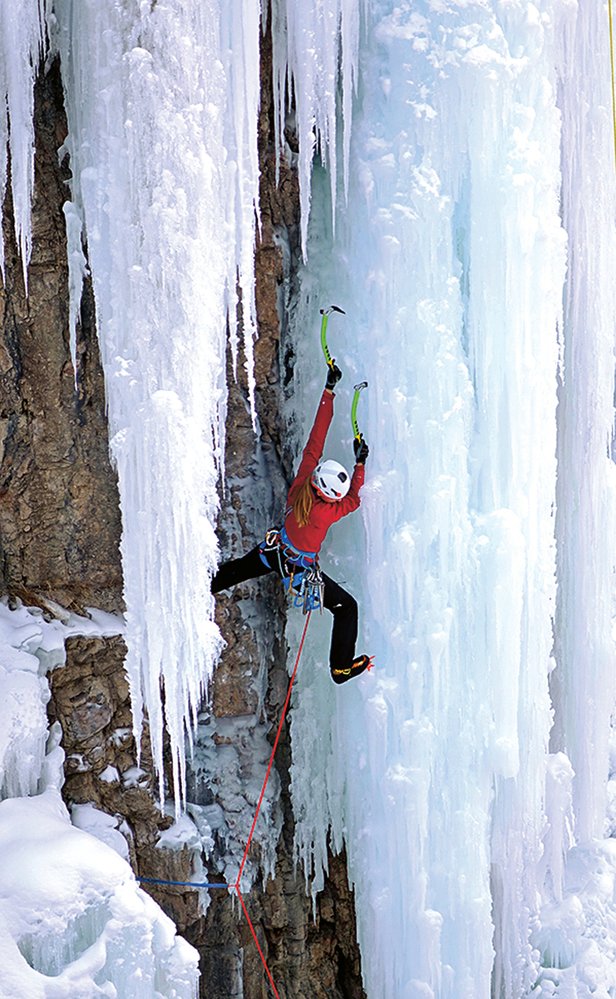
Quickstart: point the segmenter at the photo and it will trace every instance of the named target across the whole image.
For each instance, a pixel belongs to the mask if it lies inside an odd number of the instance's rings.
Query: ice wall
[[[93,284],[108,406],[111,451],[117,469],[122,511],[122,556],[125,583],[127,662],[137,738],[146,709],[163,797],[162,759],[164,726],[170,735],[176,802],[184,795],[185,745],[221,646],[209,588],[218,553],[214,529],[218,506],[216,487],[223,460],[227,343],[237,363],[237,287],[241,295],[244,351],[250,369],[255,323],[253,256],[258,185],[256,118],[259,96],[259,5],[257,0],[165,0],[120,4],[110,0],[56,0],[53,38],[60,54],[69,128],[66,145],[72,172],[72,201],[67,210],[74,316],[81,289],[84,241]]]
[[[319,306],[335,301],[349,316],[331,327],[331,347],[344,371],[329,454],[351,464],[350,388],[361,377],[371,382],[359,418],[372,450],[361,516],[338,527],[326,568],[357,594],[362,608],[362,648],[377,654],[378,672],[335,690],[325,670],[329,621],[313,619],[292,717],[297,850],[319,887],[329,844],[348,847],[368,995],[412,999],[574,995],[613,991],[616,861],[611,843],[589,842],[602,832],[612,704],[613,467],[608,459],[613,420],[614,206],[606,11],[587,3],[328,1],[319,5],[277,0],[272,7],[278,139],[284,152],[285,97],[293,92],[299,138],[304,272],[290,318],[298,347],[292,416],[311,420],[324,376],[317,346]],[[178,800],[183,786],[184,741],[220,647],[208,588],[215,561],[216,480],[222,466],[228,314],[232,357],[237,357],[236,278],[241,289],[248,364],[254,327],[253,251],[257,197],[258,7],[256,0],[221,2],[56,0],[50,25],[62,61],[69,125],[73,201],[66,207],[73,324],[87,260],[95,290],[114,456],[120,481],[130,674],[137,732],[146,707],[161,775],[163,724],[170,730]],[[18,641],[3,661],[3,793],[34,797],[5,803],[7,856],[16,870],[8,828],[40,822],[78,848],[57,797],[58,748],[43,732],[46,684]],[[136,955],[152,932],[181,970],[191,967],[133,886],[124,899],[126,870],[110,877],[74,869],[66,907],[78,919],[76,898],[94,881],[102,911],[84,914],[81,958],[68,928],[60,957],[53,941],[27,939],[18,962],[56,979],[60,963],[97,981],[116,944],[104,914],[134,913],[140,929],[128,949]],[[32,172],[32,86],[47,4],[22,1],[2,9],[2,84],[10,117],[11,176],[18,240],[27,263]],[[25,926],[33,910],[24,902],[2,916]],[[53,904],[37,897],[34,907],[55,920]],[[23,727],[17,705],[26,703],[30,725]]]
[[[568,279],[565,292],[565,320],[563,344],[563,383],[559,411],[559,479],[557,512],[560,576],[557,627],[557,670],[553,687],[558,711],[554,742],[569,754],[575,773],[574,798],[578,838],[583,842],[602,835],[605,815],[605,780],[608,769],[610,722],[616,691],[613,632],[616,537],[616,489],[613,442],[614,424],[614,317],[616,313],[616,293],[612,273],[616,257],[614,157],[607,12],[601,5],[581,4],[563,39],[563,54],[560,70],[560,104],[563,116],[563,219],[569,235]]]
[[[328,570],[357,594],[362,610],[360,651],[376,652],[377,672],[333,692],[326,670],[327,622],[315,626],[310,647],[321,644],[315,661],[304,660],[293,718],[293,786],[299,854],[317,877],[325,864],[328,826],[335,847],[347,846],[356,899],[367,994],[390,997],[485,997],[496,994],[519,999],[536,981],[539,958],[530,934],[539,917],[538,872],[546,820],[544,804],[551,712],[549,693],[556,591],[555,509],[557,380],[566,258],[560,215],[560,132],[556,68],[568,7],[557,4],[443,4],[378,2],[368,5],[350,152],[348,205],[340,206],[332,238],[330,182],[318,168],[313,179],[307,263],[293,314],[298,347],[293,405],[310,422],[324,370],[316,349],[319,306],[334,301],[349,313],[331,334],[330,347],[345,372],[336,401],[338,415],[327,454],[352,462],[349,410],[353,382],[369,378],[360,421],[372,450],[363,497],[364,543],[356,521],[339,527]],[[296,92],[311,88],[311,71],[298,59],[293,65]],[[554,809],[554,843],[566,842],[565,811]]]
[[[294,122],[299,142],[298,167],[300,187],[302,251],[305,257],[311,198],[311,176],[314,156],[319,154],[329,167],[330,195],[334,212],[337,198],[339,154],[343,154],[341,166],[344,192],[348,187],[352,107],[357,84],[360,24],[366,0],[325,0],[318,4],[301,3],[296,0],[272,0],[271,7],[273,50],[273,75],[276,109],[275,120],[277,145],[281,154],[285,148],[285,128],[288,109],[293,106]]]
[[[1,999],[90,999],[95,996],[124,995],[146,998],[193,999],[197,990],[198,954],[175,934],[174,925],[137,885],[129,865],[101,841],[73,827],[60,795],[64,758],[57,724],[49,732],[46,709],[50,694],[46,672],[65,661],[64,642],[68,636],[117,634],[122,624],[108,615],[93,613],[88,620],[64,614],[64,624],[46,619],[41,611],[9,606],[4,598],[0,603],[0,881],[3,887],[0,902]],[[45,21],[51,6],[46,0],[18,0],[0,5],[0,195],[3,202],[9,174],[16,235],[26,282],[31,245],[31,202],[34,178],[33,89],[46,34]],[[0,269],[5,260],[0,235]]]

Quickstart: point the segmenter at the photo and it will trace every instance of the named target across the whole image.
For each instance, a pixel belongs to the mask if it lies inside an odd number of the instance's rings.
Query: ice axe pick
[[[354,436],[358,441],[361,437],[357,420],[357,411],[360,394],[363,389],[367,388],[369,382],[363,381],[354,386],[354,394],[352,402],[351,417],[352,427]]]
[[[345,311],[335,305],[333,305],[326,309],[320,309],[320,313],[322,317],[321,324],[321,345],[327,363],[331,368],[333,365],[333,360],[330,354],[327,343],[327,330],[329,315],[335,313],[345,315]]]

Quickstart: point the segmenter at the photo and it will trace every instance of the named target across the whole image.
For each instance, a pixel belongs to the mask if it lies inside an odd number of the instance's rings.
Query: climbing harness
[[[264,564],[272,568],[268,556],[273,555],[276,559],[285,590],[293,596],[293,606],[301,608],[303,613],[307,614],[318,608],[322,613],[324,593],[324,583],[318,562],[318,558],[316,552],[305,552],[297,549],[292,545],[284,528],[267,530],[264,540],[259,547],[259,554]]]
[[[237,895],[266,974],[276,999],[280,999],[280,995],[276,987],[244,900],[241,890],[241,880],[263,801],[270,776],[276,752],[289,706],[293,686],[295,681],[310,619],[310,612],[308,612],[305,622],[287,692],[267,768],[253,820],[235,882],[231,884],[200,882],[202,883],[184,882],[137,877],[137,881],[147,884],[164,886],[168,885],[198,888],[223,888],[235,891]]]
[[[317,562],[317,556],[315,552],[307,552],[297,549],[292,545],[284,527],[280,528],[273,528],[267,531],[264,540],[259,547],[260,558],[271,569],[267,554],[277,554],[281,575],[289,575],[283,565],[289,564],[293,567],[304,569],[311,567]]]

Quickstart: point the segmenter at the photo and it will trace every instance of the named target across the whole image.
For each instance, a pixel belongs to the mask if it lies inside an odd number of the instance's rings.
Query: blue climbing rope
[[[136,875],[136,880],[141,883],[156,885],[178,886],[196,888],[219,889],[235,887],[225,883],[193,882],[166,880],[141,877]]]

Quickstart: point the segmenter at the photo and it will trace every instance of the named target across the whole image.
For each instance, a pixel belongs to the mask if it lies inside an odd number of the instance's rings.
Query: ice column
[[[329,170],[331,199],[335,207],[338,178],[338,145],[341,140],[345,193],[348,185],[351,113],[357,77],[361,13],[366,0],[324,0],[320,4],[304,3],[299,0],[272,0],[273,69],[276,110],[276,131],[279,150],[283,152],[286,116],[293,101],[295,109],[295,123],[299,140],[299,160],[298,165],[300,185],[302,249],[305,255],[311,196],[311,176],[313,157],[320,153]],[[339,89],[342,114],[340,121],[338,103]]]
[[[339,197],[335,237],[332,242],[327,177],[315,169],[306,267],[295,309],[298,349],[295,408],[310,420],[323,376],[315,351],[319,306],[334,301],[349,312],[332,332],[330,347],[344,369],[327,455],[351,463],[350,388],[364,376],[370,381],[360,418],[371,449],[362,505],[366,542],[354,517],[332,530],[328,571],[355,593],[361,606],[360,650],[375,653],[379,669],[354,683],[332,691],[327,666],[327,622],[317,623],[302,670],[293,720],[293,781],[298,853],[317,878],[327,861],[327,826],[335,849],[346,843],[356,899],[367,995],[472,999],[490,995],[496,939],[498,995],[519,999],[537,971],[528,936],[538,905],[534,867],[540,856],[547,746],[551,720],[549,693],[556,569],[554,523],[558,340],[565,269],[565,239],[559,216],[560,119],[556,106],[555,31],[559,5],[442,5],[382,2],[370,7],[351,141],[348,206]]]
[[[31,207],[34,179],[34,130],[33,111],[34,107],[33,88],[43,48],[46,20],[52,0],[13,0],[0,6],[0,204],[4,204],[9,163],[7,152],[10,156],[11,195],[13,204],[15,235],[20,251],[26,284],[31,248]],[[0,270],[4,277],[4,243],[0,232]]]
[[[162,797],[163,728],[170,736],[176,803],[183,793],[185,732],[190,729],[221,645],[213,619],[210,579],[216,563],[217,479],[223,464],[227,325],[236,355],[236,285],[240,284],[246,355],[250,362],[255,324],[253,254],[258,186],[256,123],[258,100],[259,0],[204,0],[119,4],[110,0],[57,0],[54,39],[60,52],[69,126],[67,145],[73,177],[69,256],[74,263],[71,283],[75,293],[80,289],[79,221],[93,283],[106,388],[112,454],[117,467],[123,524],[122,555],[125,582],[127,661],[137,736],[147,710]]]
[[[563,378],[559,410],[559,481],[557,515],[559,563],[558,640],[554,695],[556,707],[555,744],[569,754],[574,770],[574,803],[577,837],[581,842],[602,834],[605,814],[610,720],[616,693],[613,629],[616,538],[616,488],[613,445],[614,419],[614,334],[616,307],[613,264],[616,254],[613,128],[610,87],[609,43],[607,13],[603,7],[582,2],[575,10],[563,40],[560,98],[563,120],[563,219],[569,235],[569,263],[565,299]]]

